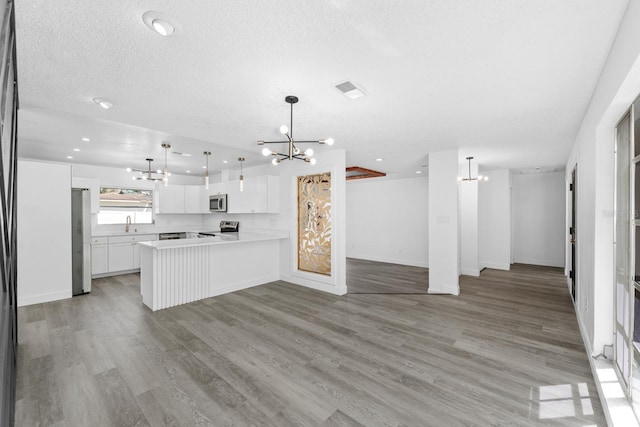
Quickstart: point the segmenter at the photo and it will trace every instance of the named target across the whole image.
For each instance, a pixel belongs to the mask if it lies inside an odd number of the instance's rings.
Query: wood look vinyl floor
[[[347,272],[348,294],[423,294],[427,293],[428,283],[428,269],[419,267],[399,265],[390,263],[377,262],[352,258],[347,258]]]
[[[93,293],[71,299],[20,308],[16,416],[16,426],[459,426],[577,426],[606,425],[562,272],[558,269],[515,265],[511,271],[484,270],[480,278],[461,278],[461,296],[426,295],[350,295],[339,297],[282,282],[273,283],[153,313],[141,304],[138,274],[93,280]]]

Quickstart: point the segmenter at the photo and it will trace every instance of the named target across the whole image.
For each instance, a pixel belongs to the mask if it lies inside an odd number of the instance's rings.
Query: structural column
[[[463,181],[459,183],[460,209],[460,273],[465,275],[476,276],[480,275],[479,257],[478,250],[479,246],[478,239],[478,187],[479,183],[476,179],[475,181]],[[469,172],[473,178],[478,176],[478,164],[472,160],[471,165],[466,161],[460,168],[459,176],[468,177]]]
[[[459,246],[458,227],[458,185],[457,181],[458,169],[458,150],[452,150],[429,153],[429,284],[428,293],[459,295],[459,283],[458,276],[459,272],[458,251]]]

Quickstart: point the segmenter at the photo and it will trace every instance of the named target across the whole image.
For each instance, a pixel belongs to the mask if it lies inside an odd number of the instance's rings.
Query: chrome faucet
[[[131,217],[129,215],[126,217],[126,221],[125,232],[129,233],[129,229],[131,224]]]

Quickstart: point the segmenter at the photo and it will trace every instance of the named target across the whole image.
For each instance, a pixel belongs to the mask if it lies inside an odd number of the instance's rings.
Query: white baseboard
[[[442,287],[434,288],[434,287],[430,285],[427,291],[428,294],[444,294],[455,295],[455,296],[459,295],[459,286],[455,286],[444,288],[446,287]]]
[[[344,295],[348,292],[346,287],[338,287],[330,285],[324,283],[314,282],[309,280],[303,279],[289,275],[281,275],[280,280],[302,286],[336,295]]]
[[[428,268],[428,262],[416,261],[412,261],[404,259],[393,258],[373,256],[361,255],[348,255],[347,258],[351,258],[371,261],[411,266],[417,267]]]
[[[497,263],[485,262],[481,262],[481,266],[482,265],[486,268],[508,271],[510,270],[510,264],[508,263]]]
[[[564,267],[564,260],[558,261],[541,259],[527,258],[517,258],[519,259],[514,259],[513,263],[518,263],[525,264],[542,266],[557,267]]]
[[[459,274],[471,276],[478,277],[480,276],[480,270],[465,269],[461,269]]]
[[[253,287],[280,280],[278,275],[270,275],[248,281],[240,282],[223,287],[212,290],[212,291],[208,297],[213,297],[250,288]]]
[[[31,296],[23,297],[18,296],[18,307],[48,302],[60,300],[70,298],[72,297],[72,290],[67,290],[65,291],[61,291]]]
[[[109,272],[96,274],[92,274],[92,279],[111,277],[119,275],[123,275],[136,273],[140,273],[140,268],[135,269],[119,271],[115,272]]]

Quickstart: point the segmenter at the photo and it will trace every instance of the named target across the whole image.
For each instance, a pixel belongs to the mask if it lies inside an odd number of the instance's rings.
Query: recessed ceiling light
[[[68,156],[65,158],[69,159],[73,159],[73,156]]]
[[[224,165],[225,164],[229,162],[227,160],[223,160]]]
[[[81,150],[77,148],[73,148],[73,151],[78,152]]]
[[[202,166],[203,169],[207,169],[207,166]]]
[[[113,107],[113,103],[103,98],[93,98],[93,101],[97,104],[104,109],[110,109]]]
[[[384,160],[381,158],[378,158],[374,159],[378,162],[380,162]]]
[[[142,17],[143,21],[148,28],[152,30],[156,33],[164,37],[168,37],[172,35],[180,29],[180,25],[172,18],[160,12],[154,11],[149,11],[144,13]]]
[[[192,172],[190,170],[186,170],[187,175],[188,174]]]
[[[80,139],[83,141],[88,142],[90,141],[90,138],[89,138],[84,137]]]
[[[170,23],[164,20],[160,19],[155,19],[152,21],[152,25],[155,31],[159,34],[163,36],[168,36],[172,35],[175,31],[175,27]]]
[[[423,172],[419,170],[415,172],[417,173],[415,174],[420,174]]]

